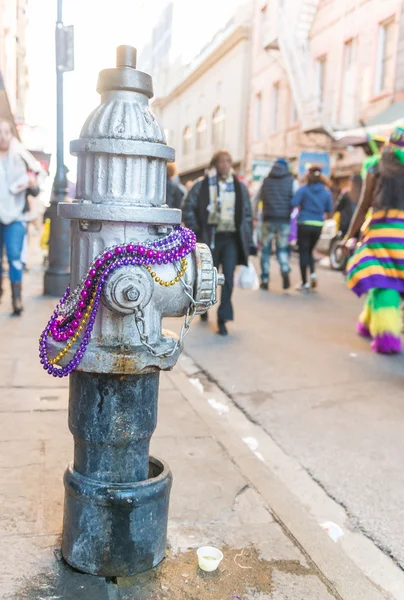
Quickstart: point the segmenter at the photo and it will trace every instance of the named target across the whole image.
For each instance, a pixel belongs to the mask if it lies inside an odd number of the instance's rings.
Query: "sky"
[[[168,0],[114,0],[102,2],[98,0],[64,0],[63,21],[65,25],[75,25],[75,70],[64,75],[65,137],[65,162],[71,171],[75,173],[75,159],[69,155],[69,141],[78,137],[83,123],[92,110],[99,104],[99,96],[95,91],[98,74],[101,69],[115,66],[115,47],[122,44],[130,44],[140,49],[147,41],[161,8]],[[30,86],[26,114],[26,120],[29,125],[38,125],[44,133],[45,150],[54,153],[56,134],[56,97],[54,36],[57,0],[29,0],[28,7],[27,55]],[[170,59],[180,58],[186,65],[228,20],[236,7],[246,0],[175,0],[173,32],[173,43]]]

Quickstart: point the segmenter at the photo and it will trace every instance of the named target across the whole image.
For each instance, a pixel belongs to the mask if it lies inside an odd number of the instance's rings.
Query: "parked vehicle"
[[[343,249],[339,245],[343,237],[342,232],[338,232],[336,236],[331,240],[329,248],[330,265],[332,270],[339,271],[345,271],[349,257],[344,253]]]

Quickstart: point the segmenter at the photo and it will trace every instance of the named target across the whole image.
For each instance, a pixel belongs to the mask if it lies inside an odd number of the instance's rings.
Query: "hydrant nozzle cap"
[[[116,56],[116,64],[117,68],[122,67],[128,67],[136,69],[137,52],[135,48],[131,46],[127,45],[122,45],[117,47]]]
[[[137,53],[134,47],[127,45],[122,45],[117,48],[116,59],[116,68],[106,69],[100,72],[97,85],[97,90],[100,94],[106,91],[118,90],[123,90],[137,92],[144,94],[149,98],[153,98],[153,90],[152,79],[150,75],[136,69],[136,61]]]

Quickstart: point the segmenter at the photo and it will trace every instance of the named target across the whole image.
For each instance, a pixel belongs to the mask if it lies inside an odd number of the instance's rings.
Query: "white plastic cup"
[[[223,553],[216,548],[208,546],[202,547],[197,550],[198,562],[200,569],[206,572],[211,572],[216,570],[223,559]]]

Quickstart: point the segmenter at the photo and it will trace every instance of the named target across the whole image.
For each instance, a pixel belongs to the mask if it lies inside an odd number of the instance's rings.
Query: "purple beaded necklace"
[[[68,375],[77,368],[88,346],[98,310],[104,284],[111,273],[122,266],[133,265],[143,266],[150,272],[153,265],[171,264],[180,263],[177,277],[169,283],[161,280],[152,272],[152,277],[157,282],[168,287],[181,279],[185,272],[186,264],[185,257],[195,250],[196,244],[196,236],[192,231],[177,225],[170,234],[158,240],[147,242],[143,244],[130,243],[126,245],[118,245],[107,249],[92,262],[86,276],[72,293],[68,287],[64,295],[58,304],[39,340],[39,354],[41,363],[46,371],[55,377],[63,377]],[[68,342],[55,358],[49,358],[49,351],[47,339],[50,335],[55,342]],[[74,352],[73,356],[65,367],[56,366],[68,352]],[[80,342],[76,348],[72,348],[76,342]]]

